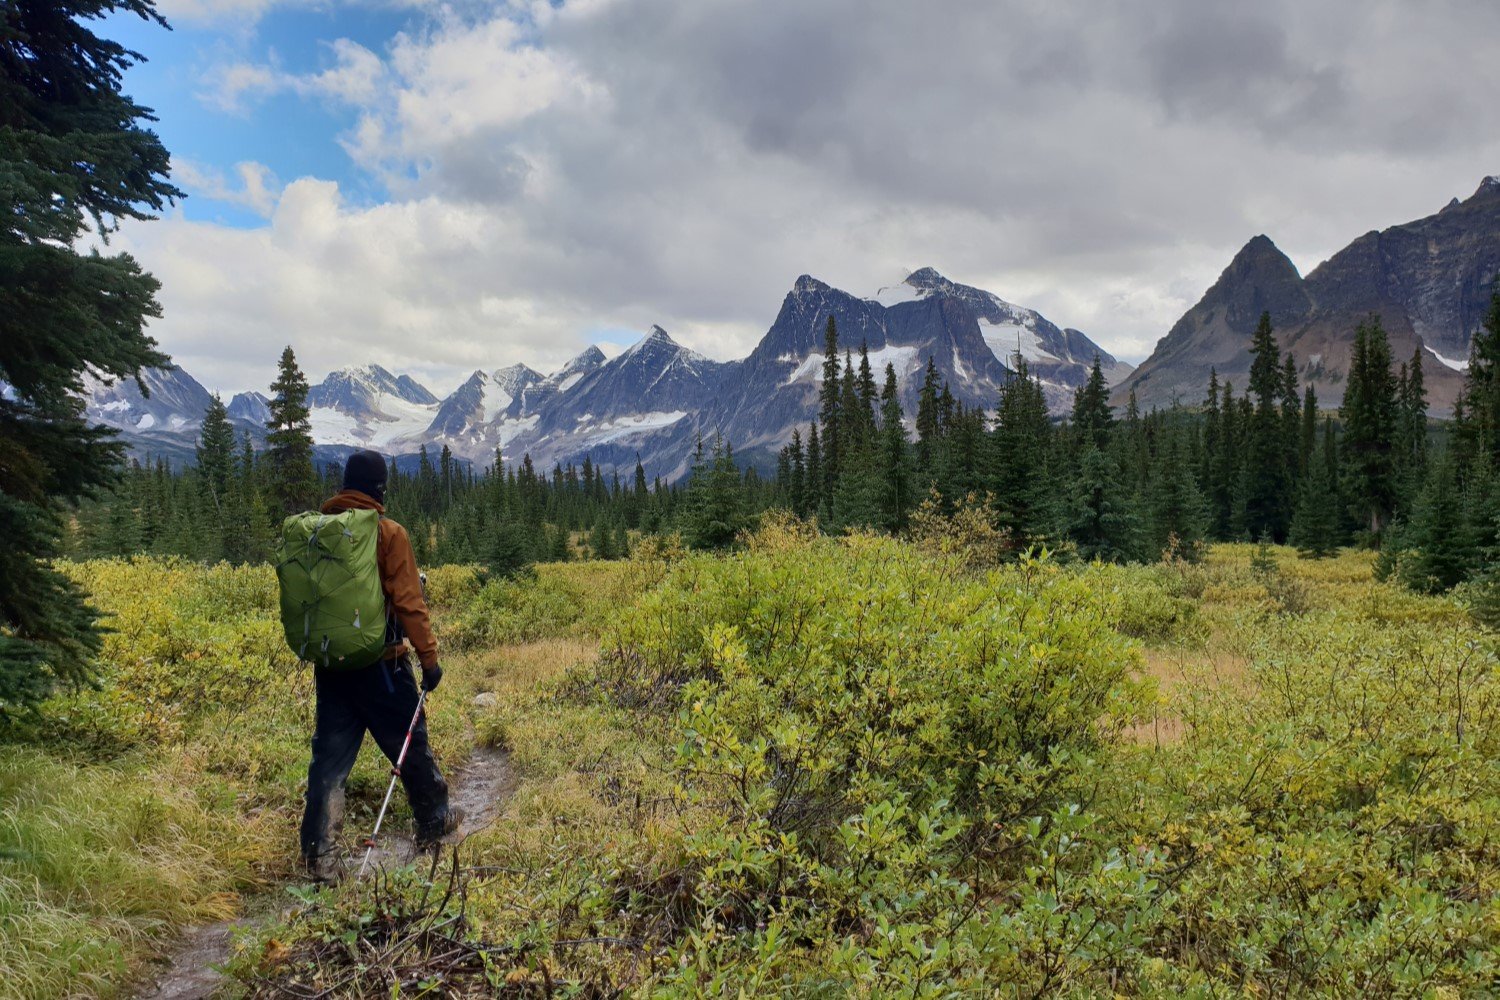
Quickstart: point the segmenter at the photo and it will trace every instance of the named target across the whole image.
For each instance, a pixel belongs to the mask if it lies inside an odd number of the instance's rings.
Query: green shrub
[[[1500,976],[1500,926],[1494,922],[1500,852],[1500,679],[1493,649],[1465,634],[1368,621],[1326,611],[1262,624],[1254,636],[1250,688],[1194,688],[1187,693],[1185,739],[1133,757],[1098,807],[1113,828],[1107,840],[1152,844],[1167,857],[1170,893],[1147,950],[1162,962],[1136,958],[1138,981],[1160,991],[1199,989],[1212,982],[1285,995],[1485,995]]]
[[[1099,564],[1077,570],[1098,601],[1113,627],[1123,635],[1149,642],[1158,643],[1187,639],[1197,635],[1199,600],[1180,595],[1184,579],[1197,580],[1196,576],[1186,578],[1169,568]]]
[[[459,651],[486,647],[508,642],[523,642],[563,633],[580,619],[581,611],[579,596],[563,581],[551,576],[543,576],[535,580],[497,579],[488,581],[468,600],[445,617],[442,641],[447,648]]]
[[[1005,850],[1035,822],[1034,837],[1045,838],[1089,755],[1102,750],[1112,725],[1133,712],[1134,649],[1116,633],[1083,577],[1034,560],[981,576],[954,576],[949,562],[890,539],[856,536],[843,540],[784,538],[728,558],[687,559],[626,615],[611,636],[601,678],[614,697],[636,705],[663,705],[662,690],[678,690],[676,773],[696,823],[683,839],[699,912],[732,929],[801,919],[797,934],[842,935],[870,921],[927,923],[959,909],[974,886],[963,876],[967,857]]]

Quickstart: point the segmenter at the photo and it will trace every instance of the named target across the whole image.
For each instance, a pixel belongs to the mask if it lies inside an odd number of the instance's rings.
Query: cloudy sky
[[[718,359],[743,356],[765,331],[795,278],[804,272],[865,295],[926,264],[1083,330],[1124,359],[1139,361],[1251,236],[1264,231],[1306,271],[1361,232],[1429,214],[1500,168],[1500,5],[1491,0],[925,0],[567,0],[561,3],[403,0],[158,0],[174,32],[115,17],[103,29],[150,59],[126,78],[131,94],[154,109],[187,199],[158,221],[126,227],[113,244],[135,253],[164,283],[158,341],[209,388],[230,392],[267,383],[281,346],[292,343],[310,374],[369,360],[418,375],[443,392],[471,370],[522,361],[547,371],[592,342],[628,343],[655,322],[688,345]]]

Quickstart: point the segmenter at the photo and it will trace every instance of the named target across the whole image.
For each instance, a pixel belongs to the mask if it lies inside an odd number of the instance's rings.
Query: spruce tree
[[[1199,484],[1210,505],[1213,530],[1218,533],[1219,527],[1213,486],[1221,442],[1221,425],[1219,399],[1219,384],[1216,368],[1211,367],[1207,395],[1203,408],[1199,470]]]
[[[590,536],[590,546],[594,558],[601,560],[612,560],[618,557],[615,547],[615,537],[604,517],[600,516],[595,519]]]
[[[526,531],[519,522],[505,521],[494,527],[486,555],[486,568],[492,576],[504,579],[511,579],[527,573],[532,562],[531,545]]]
[[[874,435],[875,417],[879,402],[878,392],[869,358],[867,344],[862,341],[860,349],[860,358],[857,381],[857,394],[860,410],[860,418],[870,436]]]
[[[831,501],[841,467],[844,432],[844,422],[841,410],[843,388],[838,353],[838,334],[835,319],[830,314],[825,327],[825,351],[820,388],[819,422],[822,430],[821,443],[821,494],[825,510]]]
[[[1241,409],[1234,398],[1232,383],[1226,382],[1223,389],[1220,417],[1219,449],[1213,463],[1211,484],[1208,499],[1214,533],[1221,538],[1232,538],[1239,529],[1235,510],[1240,470],[1243,464],[1243,435],[1240,429]]]
[[[213,526],[210,558],[220,558],[232,547],[227,537],[231,529],[232,488],[236,458],[236,443],[233,429],[227,417],[227,411],[219,396],[215,394],[206,412],[200,431],[196,452],[198,478],[203,491],[200,520]]]
[[[1343,491],[1352,516],[1368,533],[1371,540],[1377,542],[1396,506],[1397,480],[1394,450],[1397,421],[1397,387],[1391,372],[1390,346],[1378,316],[1372,316],[1357,327],[1349,375],[1341,409],[1344,432],[1341,450],[1345,479]]]
[[[808,434],[804,494],[804,516],[822,517],[826,518],[826,505],[829,498],[825,495],[821,445],[816,421],[809,428]]]
[[[86,684],[100,645],[95,616],[79,588],[49,564],[62,551],[64,516],[69,506],[108,487],[118,472],[122,451],[109,432],[88,426],[81,401],[86,377],[138,378],[142,370],[169,363],[145,332],[145,318],[159,316],[156,281],[127,253],[78,252],[92,233],[107,237],[123,219],[146,219],[182,193],[168,182],[169,154],[147,124],[155,119],[121,91],[123,74],[142,57],[89,30],[104,14],[129,13],[165,27],[149,0],[10,0],[0,15],[0,190],[7,201],[0,241],[0,380],[8,389],[0,395],[0,572],[0,716],[45,697],[56,684]]]
[[[1072,413],[1072,425],[1080,447],[1086,447],[1090,444],[1101,450],[1107,449],[1114,419],[1108,400],[1108,387],[1103,375],[1100,357],[1095,355],[1086,383],[1076,391]]]
[[[1139,522],[1127,492],[1123,487],[1114,456],[1088,443],[1080,457],[1077,476],[1068,492],[1069,501],[1065,517],[1065,535],[1074,543],[1078,556],[1086,561],[1123,562],[1135,557],[1138,547]]]
[[[311,431],[307,401],[308,383],[297,364],[293,350],[289,345],[284,350],[279,362],[277,379],[271,384],[270,416],[267,422],[267,449],[264,457],[267,487],[274,509],[285,516],[310,508],[317,500],[318,484],[313,464]]]
[[[930,482],[941,431],[938,397],[942,382],[934,360],[930,355],[924,374],[923,383],[919,391],[917,411],[915,420],[916,438],[916,463],[918,471]]]
[[[1434,463],[1430,476],[1415,504],[1411,517],[1395,534],[1391,547],[1398,549],[1397,574],[1408,588],[1424,593],[1444,593],[1467,578],[1476,566],[1478,553],[1471,548],[1471,538],[1465,530],[1463,496],[1459,488],[1454,464],[1450,456],[1444,455]]]
[[[691,547],[701,549],[726,548],[732,544],[746,523],[742,485],[731,447],[722,441],[716,440],[710,456],[699,458],[692,472],[687,489],[683,529],[684,538]]]
[[[1282,366],[1268,311],[1263,313],[1253,336],[1250,351],[1253,357],[1249,379],[1249,390],[1254,399],[1254,410],[1248,430],[1245,465],[1242,473],[1243,491],[1243,530],[1256,537],[1268,532],[1276,539],[1284,538],[1289,518],[1288,447],[1283,403],[1286,397],[1286,373]]]
[[[568,562],[572,556],[572,547],[569,534],[566,529],[561,526],[554,526],[546,530],[545,536],[548,548],[547,557],[556,562]]]
[[[882,503],[882,525],[889,531],[896,532],[905,528],[908,514],[913,504],[913,491],[909,444],[900,403],[897,379],[894,366],[888,362],[881,397],[880,479],[884,488]]]
[[[1207,529],[1206,506],[1186,458],[1181,429],[1168,428],[1166,440],[1146,492],[1150,527],[1150,548],[1148,555],[1153,557],[1165,554],[1194,560],[1200,551]]]
[[[1409,511],[1423,487],[1427,472],[1427,434],[1426,417],[1427,401],[1420,345],[1417,346],[1410,361],[1401,365],[1397,379],[1397,411],[1394,437],[1395,493],[1394,509],[1400,514]]]
[[[1014,377],[1002,388],[990,439],[989,490],[994,494],[999,526],[1010,531],[1019,544],[1024,547],[1042,539],[1053,529],[1057,514],[1055,499],[1058,491],[1048,465],[1052,429],[1041,381],[1032,376],[1028,363],[1019,354],[1012,357]]]
[[[1474,334],[1465,382],[1455,413],[1455,444],[1458,449],[1458,460],[1466,468],[1475,460],[1482,458],[1495,467],[1500,467],[1500,286],[1492,293],[1490,305],[1480,330]]]
[[[1317,442],[1318,401],[1313,386],[1309,383],[1305,389],[1302,402],[1298,433],[1297,472],[1299,480],[1308,474]]]
[[[1339,535],[1338,527],[1339,521],[1334,480],[1326,454],[1318,453],[1311,457],[1299,488],[1288,540],[1290,544],[1297,548],[1302,558],[1321,559],[1337,552]],[[1329,421],[1323,447],[1325,451],[1332,445],[1331,426]]]

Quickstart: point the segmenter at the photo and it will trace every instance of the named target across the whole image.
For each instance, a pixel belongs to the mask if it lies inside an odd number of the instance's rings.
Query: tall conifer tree
[[[1114,425],[1114,417],[1108,401],[1108,388],[1104,377],[1100,358],[1096,354],[1085,384],[1076,390],[1072,414],[1072,426],[1081,448],[1090,444],[1102,450],[1108,447],[1111,431]]]
[[[1267,311],[1261,317],[1253,336],[1250,352],[1253,357],[1249,378],[1249,390],[1255,402],[1247,437],[1246,461],[1243,473],[1244,530],[1254,538],[1268,533],[1276,540],[1284,539],[1290,514],[1288,471],[1288,437],[1283,404],[1286,398],[1288,372],[1283,368],[1270,317]],[[1289,374],[1295,386],[1295,369]]]
[[[317,500],[318,485],[313,463],[310,412],[307,404],[308,384],[296,361],[293,349],[288,345],[280,358],[277,378],[271,385],[270,412],[265,459],[267,486],[275,509],[285,516],[308,508]]]
[[[6,202],[0,230],[0,379],[9,389],[0,395],[0,602],[0,715],[45,696],[55,683],[80,684],[88,681],[100,644],[95,619],[79,588],[49,564],[61,552],[63,515],[68,506],[109,486],[118,470],[122,452],[109,433],[88,425],[80,401],[86,374],[128,379],[168,362],[145,332],[144,319],[160,315],[156,281],[127,253],[78,252],[91,231],[106,236],[124,219],[146,219],[182,193],[168,182],[169,156],[149,124],[153,116],[121,91],[123,75],[141,57],[89,30],[106,13],[131,14],[166,27],[149,0],[10,0],[0,12],[0,189]]]
[[[1396,383],[1391,371],[1391,358],[1388,340],[1379,318],[1374,315],[1357,327],[1349,375],[1341,409],[1344,428],[1342,455],[1345,479],[1345,499],[1350,505],[1350,513],[1374,542],[1378,540],[1396,506],[1397,480],[1394,451],[1398,412]]]

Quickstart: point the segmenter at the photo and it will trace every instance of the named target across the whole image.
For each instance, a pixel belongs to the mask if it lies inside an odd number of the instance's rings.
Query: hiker
[[[316,716],[301,838],[302,856],[312,875],[321,881],[336,878],[339,870],[337,839],[344,806],[344,787],[367,730],[394,765],[417,708],[419,694],[410,659],[413,649],[421,666],[421,689],[430,692],[437,688],[443,674],[415,556],[408,534],[399,523],[383,516],[387,469],[383,456],[368,449],[351,455],[346,463],[342,490],[322,504],[321,512],[329,516],[352,510],[372,510],[380,514],[375,544],[380,586],[385,595],[385,648],[376,662],[353,668],[324,664],[315,664]],[[419,849],[431,849],[457,828],[463,813],[448,806],[448,787],[434,759],[428,740],[426,719],[418,719],[400,775],[416,822],[416,842]]]

